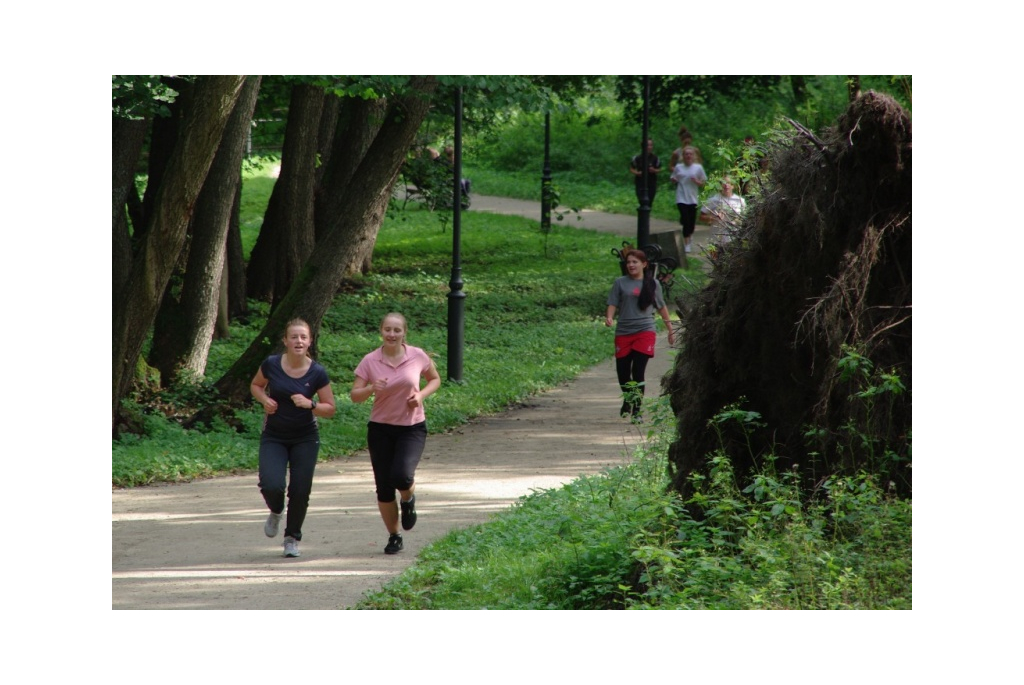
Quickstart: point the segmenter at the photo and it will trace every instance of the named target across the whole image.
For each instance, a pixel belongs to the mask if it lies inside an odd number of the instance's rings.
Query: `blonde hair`
[[[306,328],[308,333],[312,336],[312,331],[311,326],[303,319],[299,318],[296,318],[289,320],[285,327],[284,337],[286,337],[289,329],[296,326],[302,326]]]
[[[383,317],[381,321],[380,328],[382,329],[385,321],[389,318],[395,318],[399,319],[402,323],[403,331],[403,340],[405,339],[408,333],[408,323],[405,317],[401,313],[395,312],[389,312]]]

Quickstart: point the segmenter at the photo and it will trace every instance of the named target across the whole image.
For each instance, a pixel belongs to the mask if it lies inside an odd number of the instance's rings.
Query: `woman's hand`
[[[265,401],[262,403],[264,408],[265,414],[270,415],[276,413],[278,406],[277,402],[268,396],[267,396]]]
[[[407,406],[411,409],[415,409],[422,406],[422,399],[419,391],[414,391],[407,400]]]
[[[296,407],[304,409],[312,409],[313,405],[311,399],[306,397],[300,393],[295,394],[291,395],[291,399]]]

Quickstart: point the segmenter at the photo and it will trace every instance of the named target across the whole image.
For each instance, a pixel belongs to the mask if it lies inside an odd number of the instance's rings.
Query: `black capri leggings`
[[[690,237],[695,231],[697,212],[697,205],[677,203],[677,207],[680,215],[680,223],[682,227],[683,237]]]
[[[422,422],[411,426],[402,426],[373,422],[369,422],[367,437],[378,502],[393,502],[396,498],[396,490],[406,491],[412,487],[416,468],[424,450],[427,433],[426,423]]]

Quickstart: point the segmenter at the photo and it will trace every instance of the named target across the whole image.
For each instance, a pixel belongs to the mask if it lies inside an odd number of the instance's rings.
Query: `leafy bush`
[[[672,426],[663,399],[650,402],[657,407],[645,443],[630,463],[553,489],[535,492],[483,525],[453,532],[424,549],[416,563],[379,591],[367,594],[357,609],[607,609],[912,609],[912,504],[884,493],[870,475],[826,480],[818,497],[803,498],[794,473],[774,473],[771,462],[744,487],[736,483],[729,459],[720,454],[711,455],[711,477],[696,483],[694,499],[684,504],[667,486],[665,453]],[[706,517],[696,521],[686,512],[688,503],[699,504]]]

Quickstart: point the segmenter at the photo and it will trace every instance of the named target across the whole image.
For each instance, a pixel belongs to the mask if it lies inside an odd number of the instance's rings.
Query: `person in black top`
[[[283,354],[269,356],[261,365],[250,385],[251,394],[264,407],[264,422],[259,451],[259,486],[270,513],[264,525],[264,532],[269,537],[276,537],[285,506],[286,478],[290,470],[290,482],[287,487],[288,508],[284,534],[284,557],[299,557],[298,544],[302,537],[301,528],[307,512],[313,477],[319,450],[318,418],[329,418],[335,414],[335,402],[328,375],[324,367],[310,358],[308,352],[311,342],[311,329],[304,320],[294,319],[287,324],[283,340],[286,350]]]
[[[647,143],[647,159],[648,167],[647,182],[648,206],[652,206],[657,189],[657,175],[661,170],[661,164],[659,159],[653,152],[653,141],[649,139]],[[638,202],[643,203],[642,199],[644,178],[643,167],[643,154],[637,154],[630,161],[630,172],[635,178],[635,190]]]

